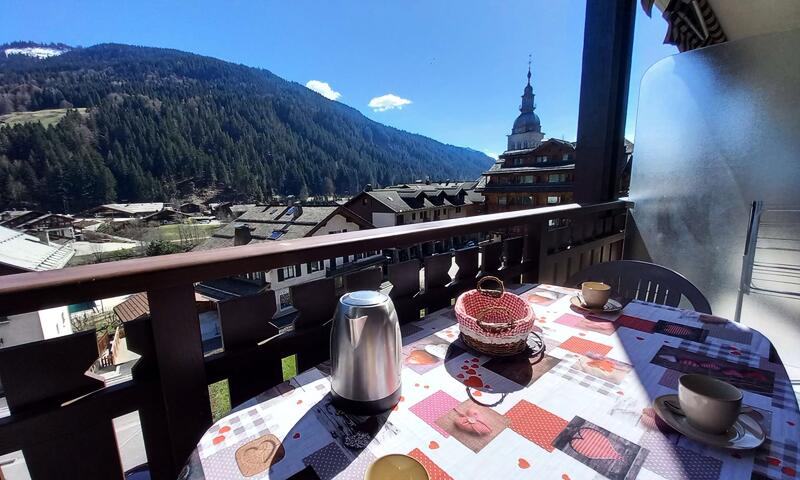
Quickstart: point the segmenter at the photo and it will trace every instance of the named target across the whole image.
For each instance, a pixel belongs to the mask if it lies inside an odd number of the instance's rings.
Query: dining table
[[[576,290],[557,286],[524,284],[508,289],[529,303],[536,317],[526,353],[495,358],[470,350],[461,339],[453,307],[431,312],[420,320],[402,325],[402,395],[398,404],[380,415],[360,416],[341,412],[331,402],[330,365],[325,362],[247,401],[213,424],[200,440],[180,476],[185,479],[363,479],[367,468],[379,457],[397,453],[412,456],[424,466],[431,479],[636,479],[789,479],[797,477],[800,434],[800,409],[787,372],[769,340],[758,331],[710,314],[635,300],[625,303],[621,311],[602,313],[587,311],[572,304]],[[679,378],[686,373],[701,373],[729,382],[743,391],[743,402],[766,433],[766,442],[753,450],[728,450],[697,442],[674,431],[656,415],[652,402],[659,396],[677,392]]]

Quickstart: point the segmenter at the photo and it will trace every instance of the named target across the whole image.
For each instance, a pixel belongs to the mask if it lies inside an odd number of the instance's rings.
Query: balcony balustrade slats
[[[0,316],[89,298],[148,290],[152,317],[125,323],[129,349],[143,356],[133,369],[132,379],[90,393],[99,383],[82,375],[97,357],[94,331],[0,351],[0,377],[9,396],[28,399],[24,409],[12,401],[11,416],[0,419],[0,454],[23,449],[33,479],[50,478],[72,466],[86,478],[121,478],[121,468],[111,421],[116,417],[138,409],[152,479],[174,478],[211,420],[207,385],[228,378],[233,405],[280,382],[280,359],[295,354],[299,371],[327,359],[331,317],[337,300],[335,279],[329,278],[291,287],[292,302],[297,311],[294,329],[280,334],[267,322],[275,311],[274,294],[269,291],[219,304],[224,350],[204,357],[192,282],[228,275],[401,246],[409,246],[479,232],[515,231],[509,238],[459,250],[387,265],[384,275],[379,267],[345,276],[345,289],[375,287],[386,278],[392,284],[389,292],[403,324],[418,319],[421,312],[449,306],[457,295],[474,286],[477,275],[494,274],[513,284],[521,280],[556,282],[583,265],[621,257],[628,203],[619,201],[585,207],[574,205],[364,231],[316,238],[127,262],[113,271],[95,266],[62,270],[57,275],[25,274],[5,277],[0,289]],[[31,373],[25,364],[38,357],[50,361],[34,378],[40,383],[62,382],[55,391],[43,389],[39,397],[30,397]],[[77,453],[78,446],[94,451],[90,459]],[[448,274],[454,260],[459,269],[453,278]],[[62,401],[89,393],[63,406]],[[421,286],[420,268],[425,267]]]
[[[193,283],[188,283],[181,286],[148,290],[152,330],[163,401],[167,414],[167,429],[170,441],[173,466],[177,469],[196,446],[197,440],[211,424],[211,414],[208,388],[205,373],[202,367],[204,359]]]
[[[255,346],[260,341],[274,336],[279,333],[277,328],[265,320],[273,317],[276,311],[275,296],[270,292],[263,292],[255,295],[231,299],[219,303],[218,309],[225,349],[233,350],[246,346]],[[264,385],[276,385],[283,381],[281,360],[274,360],[269,362],[249,365],[230,374],[228,381],[231,404],[236,405],[243,402],[264,390]]]

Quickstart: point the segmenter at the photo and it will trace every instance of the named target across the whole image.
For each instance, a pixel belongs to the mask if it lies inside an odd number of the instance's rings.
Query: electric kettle
[[[331,333],[331,386],[334,405],[344,411],[357,414],[371,414],[386,411],[398,403],[401,391],[401,335],[397,315],[391,299],[386,295],[376,291],[356,291],[344,295],[340,298],[334,318]]]

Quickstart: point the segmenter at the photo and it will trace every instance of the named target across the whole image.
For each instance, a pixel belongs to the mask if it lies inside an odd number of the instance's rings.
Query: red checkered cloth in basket
[[[530,332],[532,328],[534,319],[533,312],[528,303],[517,295],[505,291],[500,297],[495,297],[482,293],[476,289],[464,293],[458,297],[455,307],[456,316],[460,325],[487,337],[498,338],[512,337]],[[488,307],[504,307],[509,310],[489,310],[482,319],[484,323],[506,323],[514,321],[521,321],[512,328],[498,331],[486,330],[480,327],[476,320]]]

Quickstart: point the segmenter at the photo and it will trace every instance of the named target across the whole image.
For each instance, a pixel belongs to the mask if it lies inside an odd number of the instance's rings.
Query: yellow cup
[[[430,478],[427,472],[422,464],[414,458],[407,455],[399,454],[391,454],[379,458],[369,466],[365,475],[365,480],[429,480]]]

